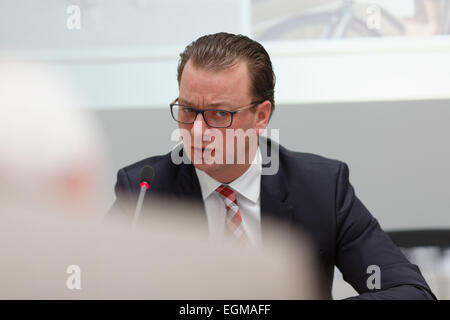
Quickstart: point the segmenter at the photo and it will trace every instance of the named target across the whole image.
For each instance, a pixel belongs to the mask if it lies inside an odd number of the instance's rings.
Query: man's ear
[[[260,104],[258,106],[257,105],[255,130],[256,130],[258,135],[260,135],[265,129],[268,123],[270,117],[271,111],[271,102],[268,100],[266,100]]]

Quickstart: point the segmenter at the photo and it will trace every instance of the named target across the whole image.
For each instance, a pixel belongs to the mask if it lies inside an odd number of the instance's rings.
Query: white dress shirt
[[[262,167],[261,154],[259,147],[256,155],[248,169],[239,177],[227,185],[236,192],[236,198],[241,214],[242,220],[241,224],[248,240],[248,244],[255,247],[261,247],[261,225],[260,202],[260,187]],[[218,240],[223,239],[225,233],[226,213],[225,205],[220,195],[215,191],[222,183],[217,181],[204,172],[196,168],[195,170],[200,184],[207,217],[209,233],[212,240]]]

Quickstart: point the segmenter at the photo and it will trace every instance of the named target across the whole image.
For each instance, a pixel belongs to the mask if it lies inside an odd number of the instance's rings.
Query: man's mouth
[[[203,153],[203,151],[207,150],[211,151],[215,149],[203,147],[200,148],[196,147],[192,147],[193,150],[202,151]]]

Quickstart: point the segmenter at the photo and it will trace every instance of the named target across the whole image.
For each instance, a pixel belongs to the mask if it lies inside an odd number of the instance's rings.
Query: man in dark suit
[[[153,167],[155,175],[145,202],[149,206],[153,196],[162,196],[180,200],[189,200],[201,204],[202,213],[211,237],[222,237],[252,246],[261,246],[270,220],[276,219],[309,235],[320,261],[327,297],[331,298],[334,265],[339,268],[345,278],[359,293],[358,299],[435,299],[416,265],[410,263],[382,230],[376,220],[358,199],[349,181],[349,170],[345,163],[311,154],[289,151],[276,142],[261,135],[274,111],[274,90],[275,80],[269,55],[260,44],[244,36],[219,33],[202,37],[189,45],[182,53],[178,69],[179,96],[170,106],[173,119],[178,122],[183,142],[166,155],[151,157],[119,170],[115,189],[117,198],[112,211],[127,212],[125,203],[136,202],[138,195],[141,169],[148,164]],[[379,272],[379,282],[370,282],[370,276]]]

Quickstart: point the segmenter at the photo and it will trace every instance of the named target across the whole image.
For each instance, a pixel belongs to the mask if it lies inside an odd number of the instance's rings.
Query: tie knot
[[[226,185],[221,185],[215,190],[224,197],[227,198],[233,202],[236,203],[236,195],[235,191],[228,186]]]

